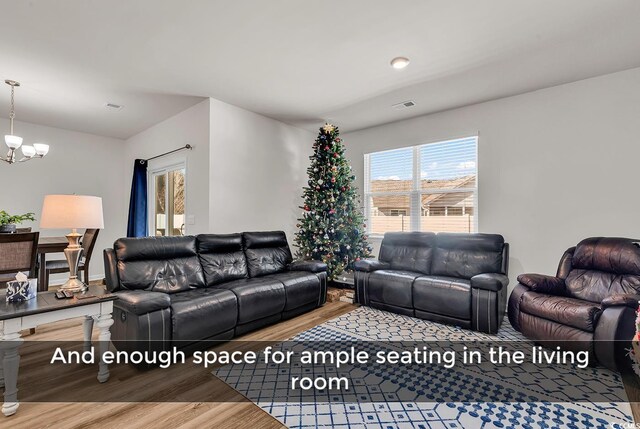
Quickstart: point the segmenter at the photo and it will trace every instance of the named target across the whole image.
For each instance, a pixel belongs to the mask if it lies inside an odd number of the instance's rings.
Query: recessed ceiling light
[[[402,69],[406,67],[409,63],[410,61],[408,58],[404,57],[397,57],[393,59],[392,59],[390,64],[393,68],[398,69]]]
[[[107,103],[106,102],[105,107],[116,110],[119,110],[123,108],[123,106],[121,105],[116,104],[112,103]]]

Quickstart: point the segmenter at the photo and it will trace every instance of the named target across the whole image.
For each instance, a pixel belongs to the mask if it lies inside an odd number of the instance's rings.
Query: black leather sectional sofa
[[[105,249],[104,256],[107,288],[119,297],[114,303],[114,324],[111,328],[112,340],[117,349],[132,351],[167,349],[173,346],[183,349],[199,349],[206,340],[227,340],[247,332],[309,311],[325,304],[327,281],[326,264],[318,261],[292,262],[292,256],[284,232],[250,232],[222,235],[205,234],[196,236],[168,237],[124,238],[115,241],[113,249]]]
[[[508,244],[501,235],[491,234],[436,233],[422,232],[385,233],[378,260],[370,259],[355,262],[356,299],[361,304],[397,313],[454,325],[488,333],[496,333],[504,317],[506,303],[508,279]]]

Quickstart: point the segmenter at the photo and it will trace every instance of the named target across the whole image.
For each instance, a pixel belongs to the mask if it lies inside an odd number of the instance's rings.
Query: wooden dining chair
[[[39,232],[25,233],[0,234],[0,287],[5,287],[7,282],[15,279],[15,275],[19,272],[26,272],[30,278],[36,277],[36,263]]]
[[[79,263],[78,272],[82,272],[82,280],[85,284],[89,284],[89,267],[91,258],[99,232],[99,229],[87,229],[83,235],[81,243],[83,250],[83,257]],[[69,272],[69,267],[66,259],[62,260],[54,260],[46,261],[44,269],[45,269],[44,282],[44,290],[48,290],[49,280],[51,274],[53,274]]]

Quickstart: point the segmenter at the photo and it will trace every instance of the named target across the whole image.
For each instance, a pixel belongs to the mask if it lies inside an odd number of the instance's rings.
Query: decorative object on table
[[[35,143],[32,145],[22,145],[23,138],[14,134],[14,127],[15,109],[14,96],[15,88],[20,86],[19,82],[11,80],[5,80],[5,83],[11,87],[10,110],[9,116],[10,122],[10,130],[9,134],[5,135],[5,142],[9,149],[9,151],[6,157],[0,159],[10,164],[17,162],[25,162],[35,158],[42,158],[49,152],[49,145],[42,143]],[[18,161],[16,162],[15,151],[22,146],[23,157]]]
[[[71,233],[66,236],[69,244],[64,251],[69,268],[69,278],[65,284],[60,287],[64,290],[78,291],[86,290],[87,286],[77,278],[78,267],[83,250],[79,242],[82,235],[77,232],[77,228],[88,229],[102,229],[104,225],[102,205],[102,198],[94,196],[68,195],[47,195],[44,200],[40,227],[44,229],[72,229]]]
[[[328,265],[329,280],[333,280],[346,269],[353,269],[353,262],[370,256],[371,248],[367,241],[366,228],[361,208],[357,189],[354,185],[355,177],[349,164],[344,155],[345,150],[337,127],[327,123],[321,128],[313,146],[314,153],[309,157],[311,164],[307,171],[309,176],[308,185],[303,188],[304,205],[302,217],[298,219],[298,229],[295,239],[298,249],[296,256],[300,259],[306,260],[310,259],[321,260]]]
[[[6,297],[6,301],[14,303],[27,301],[36,297],[37,289],[37,279],[29,279],[24,273],[20,272],[15,276],[15,280],[7,282]]]
[[[81,246],[83,250],[82,256],[78,265],[78,271],[83,273],[82,280],[85,284],[89,284],[89,268],[91,259],[97,238],[99,234],[99,229],[87,229],[84,233],[81,242]],[[41,284],[41,290],[48,290],[50,275],[69,272],[69,266],[66,260],[58,259],[47,261],[40,266],[44,266],[43,286]]]
[[[30,212],[20,215],[9,215],[6,211],[2,210],[0,213],[0,233],[15,233],[17,230],[17,224],[20,224],[25,221],[35,221],[35,214]]]

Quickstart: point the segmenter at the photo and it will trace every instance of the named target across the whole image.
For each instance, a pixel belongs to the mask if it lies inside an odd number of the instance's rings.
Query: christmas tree
[[[308,186],[304,187],[304,199],[303,214],[297,226],[299,230],[295,237],[298,258],[322,260],[328,265],[329,280],[334,279],[345,270],[351,270],[355,261],[370,256],[371,248],[367,242],[364,219],[361,209],[357,189],[353,184],[355,177],[347,160],[344,155],[344,147],[340,138],[338,128],[330,124],[325,124],[320,130],[313,147],[314,151],[310,158],[311,164],[307,171],[309,177]]]

